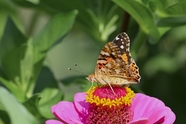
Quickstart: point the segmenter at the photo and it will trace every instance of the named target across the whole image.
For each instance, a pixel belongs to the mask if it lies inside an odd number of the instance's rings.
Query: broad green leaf
[[[163,27],[170,27],[168,26],[172,27],[184,25],[186,25],[186,16],[182,16],[178,17],[171,17],[160,19],[157,24],[158,26]]]
[[[0,102],[4,107],[10,118],[12,124],[39,124],[39,123],[33,115],[29,113],[25,107],[15,99],[13,95],[4,88],[2,87],[0,87]]]
[[[28,45],[25,44],[10,51],[6,53],[2,59],[2,67],[3,71],[8,79],[14,82],[18,86],[19,90],[17,92],[21,93],[20,94],[24,93],[26,96],[28,91],[28,87],[32,76],[33,70],[32,72],[33,66],[33,51],[32,46],[28,44]],[[24,100],[24,95],[23,98],[19,98],[21,101],[21,99]]]
[[[160,37],[157,27],[155,24],[155,22],[151,13],[149,9],[142,4],[136,1],[132,0],[113,0],[117,5],[121,7],[126,11],[137,21],[140,26],[141,29],[152,38],[152,42],[157,42]]]
[[[39,94],[34,94],[33,96],[26,100],[23,104],[27,109],[30,113],[33,113],[31,114],[38,118],[41,118],[42,117],[39,112],[37,108],[40,98],[41,100],[41,95]]]
[[[51,109],[52,106],[56,104],[62,99],[63,95],[62,91],[58,90],[60,89],[52,88],[45,88],[41,93],[41,100],[39,101],[38,110],[40,111],[41,115],[47,118],[52,118],[53,116]]]
[[[50,19],[50,20],[37,35],[33,38],[34,54],[35,72],[36,78],[40,69],[41,69],[42,63],[45,57],[47,52],[48,52],[51,47],[60,42],[61,42],[64,37],[65,37],[72,27],[75,20],[76,14],[77,16],[77,11],[76,10],[66,13],[61,13],[54,16]]]
[[[14,96],[20,100],[24,100],[22,99],[25,97],[25,93],[24,95],[23,91],[21,91],[19,87],[13,82],[9,80],[3,79],[5,78],[0,77],[0,82],[8,89],[14,94]]]
[[[40,112],[41,115],[47,118],[49,118],[53,117],[51,110],[51,106],[55,104],[60,101],[63,95],[61,90],[58,89],[58,85],[56,79],[55,79],[53,74],[49,68],[45,66],[42,69],[40,74],[39,75],[34,91],[34,93],[42,93],[40,94],[41,98],[39,102],[39,106],[37,103],[37,108]]]
[[[170,27],[158,27],[158,29],[160,33],[161,37],[162,36],[168,31],[172,28]]]
[[[112,1],[98,0],[99,1],[92,0],[86,1],[82,0],[78,0],[78,2],[75,0],[71,0],[70,3],[70,5],[68,2],[61,0],[40,0],[40,2],[35,4],[31,4],[38,0],[34,0],[34,2],[32,2],[31,1],[30,6],[35,7],[39,7],[41,10],[41,8],[51,13],[62,12],[71,11],[75,9],[77,9],[79,13],[77,16],[76,22],[78,26],[86,32],[100,45],[101,42],[106,42],[108,39],[109,35],[115,31],[120,23],[115,22],[116,20],[118,21],[119,19],[117,18],[122,18],[121,14],[123,14],[120,8],[114,4],[113,3]],[[20,5],[25,5],[25,0],[19,0],[19,2],[18,2],[15,0],[14,1]],[[110,24],[115,23],[112,25]]]
[[[154,13],[160,17],[166,17],[169,15],[163,10],[167,7],[168,3],[167,5],[165,0],[164,1],[162,0],[149,0],[149,9],[151,9]]]
[[[186,1],[184,0],[149,0],[149,8],[155,12],[158,16],[163,17],[170,17],[185,16],[186,14],[186,10],[185,5],[186,7]]]
[[[14,23],[11,18],[8,18],[6,24],[5,28],[4,33],[2,36],[2,38],[0,44],[0,61],[2,58],[6,53],[7,52],[17,47],[26,42],[26,38],[25,37],[19,30]]]
[[[186,1],[184,0],[179,1],[175,0],[177,1],[174,0],[174,2],[173,4],[171,0],[171,5],[166,8],[165,9],[165,10],[169,15],[174,16],[181,16],[186,15],[186,10],[185,5],[186,7]]]

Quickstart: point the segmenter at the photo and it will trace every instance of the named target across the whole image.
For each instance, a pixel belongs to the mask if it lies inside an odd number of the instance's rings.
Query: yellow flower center
[[[104,106],[115,107],[122,105],[130,106],[131,102],[132,102],[132,98],[136,97],[135,96],[135,93],[128,87],[123,87],[113,86],[114,94],[113,92],[109,86],[104,86],[100,87],[96,86],[93,86],[93,87],[89,89],[86,93],[87,94],[86,98],[86,102],[89,102],[90,104],[94,104],[98,106],[100,105]]]

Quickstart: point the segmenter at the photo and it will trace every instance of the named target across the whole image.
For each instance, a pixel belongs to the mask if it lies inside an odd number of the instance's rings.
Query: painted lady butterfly
[[[116,36],[116,38],[111,42],[107,43],[101,51],[96,64],[95,72],[87,77],[85,78],[91,82],[96,82],[100,85],[110,85],[108,86],[115,85],[119,85],[121,86],[126,85],[139,83],[141,78],[139,74],[139,70],[134,60],[131,56],[129,48],[130,46],[130,40],[128,36],[125,32],[123,32]]]

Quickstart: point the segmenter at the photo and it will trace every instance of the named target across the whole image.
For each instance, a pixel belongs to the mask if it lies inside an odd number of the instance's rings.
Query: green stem
[[[131,50],[132,55],[134,59],[136,58],[139,51],[142,45],[146,40],[147,39],[147,35],[140,29],[138,33],[136,38],[135,39],[134,43]]]

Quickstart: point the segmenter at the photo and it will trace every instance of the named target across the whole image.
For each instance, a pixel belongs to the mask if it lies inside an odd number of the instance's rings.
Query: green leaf
[[[164,10],[167,6],[168,4],[165,3],[168,1],[163,0],[165,1],[161,0],[149,0],[149,9],[151,9],[154,13],[160,17],[167,17],[168,15]]]
[[[6,85],[6,89],[7,88],[15,95],[13,96],[17,96],[15,97],[19,99],[20,100],[24,100],[22,99],[26,96],[25,95],[21,90],[20,92],[20,89],[14,82],[10,81],[7,80],[1,77],[0,76],[0,81],[5,87]],[[1,109],[1,105],[0,107]]]
[[[183,1],[176,1],[178,0],[174,1],[176,0],[173,1],[175,2],[171,1],[171,5],[166,8],[165,10],[169,15],[174,16],[186,15],[186,10],[185,5],[186,7],[186,1],[184,0],[185,1],[181,0]]]
[[[41,118],[42,117],[39,112],[37,108],[40,98],[41,100],[41,95],[39,94],[35,94],[30,98],[28,99],[23,103],[24,105],[30,113],[33,113],[31,114],[38,118]]]
[[[149,3],[149,8],[155,12],[158,16],[163,17],[171,17],[182,16],[186,15],[186,10],[185,5],[186,7],[186,1],[184,0],[150,0]]]
[[[41,93],[41,101],[40,99],[38,109],[42,115],[43,116],[47,118],[52,118],[53,116],[52,112],[51,111],[51,107],[61,100],[63,96],[63,94],[59,89],[53,88],[45,88]]]
[[[5,53],[17,47],[26,42],[27,39],[25,37],[19,30],[14,23],[11,18],[8,17],[5,28],[4,33],[1,40],[0,45],[0,60],[1,60]]]
[[[30,80],[32,73],[33,63],[33,59],[32,46],[30,45],[23,45],[10,51],[6,53],[4,57],[2,59],[2,68],[5,73],[7,77],[13,81],[18,84],[22,83],[26,83]]]
[[[160,19],[157,24],[158,26],[163,27],[170,27],[168,26],[172,27],[184,25],[186,25],[186,16],[182,16],[178,17],[171,17]]]
[[[0,87],[0,102],[4,107],[9,116],[12,123],[13,124],[39,124],[39,123],[34,116],[30,114],[24,106],[15,99],[13,95],[4,88],[2,87]]]
[[[34,93],[40,93],[41,98],[39,102],[39,105],[37,105],[37,110],[39,110],[40,114],[45,117],[48,118],[52,118],[53,116],[51,110],[51,106],[55,104],[60,101],[63,95],[62,91],[58,89],[58,85],[56,79],[55,79],[53,74],[49,68],[45,66],[42,69],[40,74],[39,75],[34,91]]]
[[[117,5],[121,7],[126,11],[137,21],[140,26],[140,27],[148,36],[149,34],[152,42],[157,42],[160,37],[157,27],[155,24],[155,20],[154,22],[153,17],[149,9],[142,4],[136,1],[132,0],[113,0]]]
[[[18,87],[19,88],[17,92],[21,94],[23,94],[28,95],[26,94],[28,91],[28,87],[32,76],[33,70],[33,53],[32,45],[27,44],[27,45],[25,44],[10,51],[6,53],[2,59],[2,67],[3,71],[8,79],[15,83]],[[23,97],[21,98],[19,98],[20,101],[24,100],[25,96],[21,95],[19,95]],[[16,92],[15,90],[14,92]]]
[[[77,16],[77,11],[76,10],[66,13],[61,13],[54,16],[50,19],[50,20],[43,28],[34,38],[33,40],[34,52],[34,56],[35,70],[35,74],[36,76],[41,68],[42,64],[42,63],[45,57],[47,52],[48,52],[51,47],[60,42],[61,42],[64,37],[65,37],[72,27],[75,20],[76,14]]]

